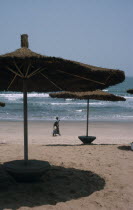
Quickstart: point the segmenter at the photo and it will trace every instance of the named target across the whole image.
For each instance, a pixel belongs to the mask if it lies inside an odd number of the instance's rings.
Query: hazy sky
[[[102,67],[120,69],[125,71],[126,76],[133,76],[133,0],[0,0],[0,55],[14,50],[20,47],[20,35],[24,33],[29,34],[29,45],[31,50],[50,56],[60,57]]]

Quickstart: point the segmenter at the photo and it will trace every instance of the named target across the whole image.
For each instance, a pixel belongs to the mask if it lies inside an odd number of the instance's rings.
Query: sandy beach
[[[6,175],[2,177],[2,173],[4,173],[1,168],[0,175],[0,210],[5,209],[17,209],[26,210],[30,209],[41,210],[45,209],[64,210],[68,209],[81,210],[97,210],[101,209],[110,210],[120,209],[121,210],[133,210],[133,191],[132,187],[133,175],[133,164],[132,159],[133,153],[130,148],[130,144],[132,141],[133,127],[133,123],[129,122],[90,122],[89,131],[89,135],[96,136],[96,139],[92,145],[83,145],[78,136],[86,134],[86,122],[69,122],[61,121],[60,124],[61,136],[53,137],[52,132],[53,122],[34,122],[30,121],[28,125],[29,129],[29,159],[34,159],[48,161],[51,165],[51,170],[48,170],[40,183],[14,183],[13,180]],[[23,159],[23,122],[0,122],[0,126],[1,130],[0,135],[0,169],[4,162],[15,160]]]

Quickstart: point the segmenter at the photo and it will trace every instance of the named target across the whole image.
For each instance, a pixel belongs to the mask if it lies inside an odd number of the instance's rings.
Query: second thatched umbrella
[[[129,89],[128,88],[127,93],[133,94],[133,89]],[[133,141],[131,144],[131,150],[133,150]]]
[[[129,89],[128,88],[127,93],[133,94],[133,89]]]
[[[0,101],[0,106],[3,107],[5,106],[5,103],[1,102]]]
[[[80,92],[62,92],[50,93],[49,95],[53,98],[63,98],[80,99],[86,99],[87,101],[87,121],[86,132],[86,136],[79,136],[79,139],[84,143],[90,143],[96,139],[96,137],[94,136],[88,136],[88,131],[89,115],[89,99],[97,100],[112,101],[123,101],[127,100],[123,97],[117,96],[113,94],[105,92],[100,90],[95,90],[97,91]]]

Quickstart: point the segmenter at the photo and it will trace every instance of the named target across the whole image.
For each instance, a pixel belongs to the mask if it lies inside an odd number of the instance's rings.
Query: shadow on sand
[[[128,150],[132,151],[131,148],[131,146],[130,146],[122,145],[124,146],[119,146],[118,149],[123,150],[130,151]]]
[[[90,171],[86,171],[72,168],[66,168],[58,166],[51,166],[51,169],[47,170],[45,174],[39,182],[29,183],[16,183],[11,179],[7,176],[6,180],[5,185],[3,185],[5,176],[4,174],[2,164],[0,167],[0,210],[7,209],[11,209],[15,210],[21,207],[33,207],[45,205],[55,205],[59,202],[65,202],[73,199],[77,199],[82,197],[86,197],[90,195],[96,191],[99,191],[103,189],[105,185],[105,180],[98,175]],[[2,178],[2,172],[4,177]]]
[[[45,145],[40,145],[43,146],[60,146],[64,147],[69,146],[83,146],[85,144],[49,144]]]
[[[40,145],[43,146],[63,146],[61,147],[69,146],[73,147],[74,145],[74,147],[79,146],[100,146],[98,145],[106,146],[117,145],[119,144],[92,144],[94,143],[88,144],[84,144],[80,143],[82,144],[54,144]]]

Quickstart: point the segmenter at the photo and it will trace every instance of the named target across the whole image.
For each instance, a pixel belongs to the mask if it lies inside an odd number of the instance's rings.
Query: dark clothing
[[[59,122],[57,121],[55,121],[54,126],[59,127]]]
[[[61,120],[57,120],[54,122],[53,131],[53,136],[58,135],[56,134],[60,135],[59,125],[59,121]]]

